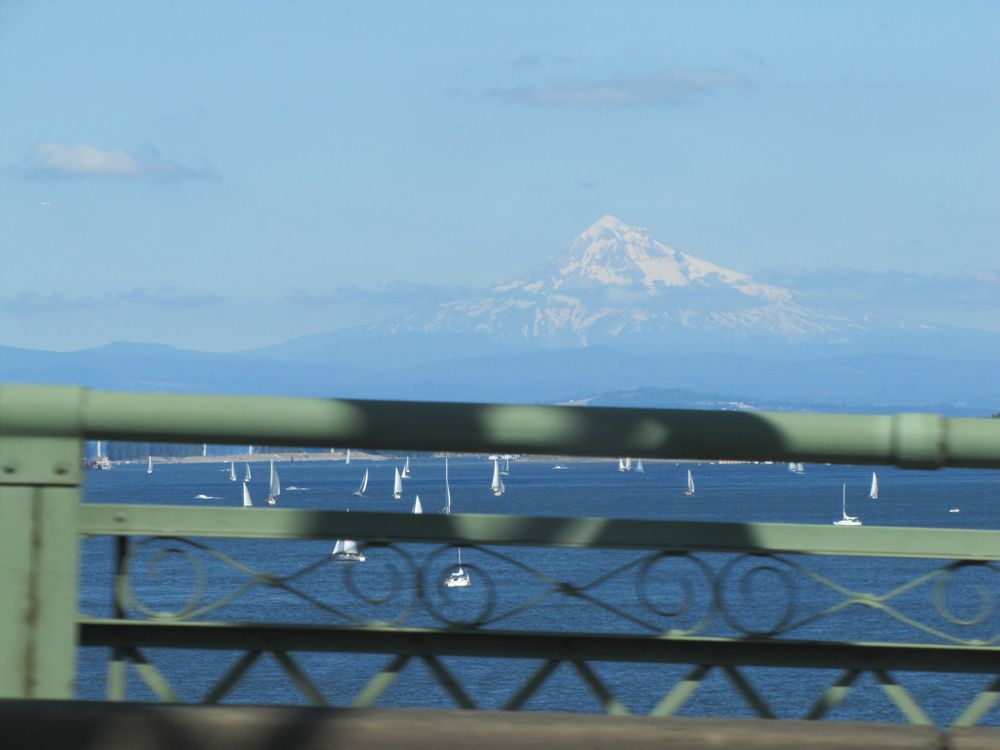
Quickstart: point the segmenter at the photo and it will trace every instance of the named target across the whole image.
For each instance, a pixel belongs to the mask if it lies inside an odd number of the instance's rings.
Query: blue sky
[[[143,338],[206,348],[241,348],[210,333],[250,316],[262,319],[247,347],[378,315],[378,307],[286,305],[296,297],[315,299],[339,288],[410,284],[488,285],[541,264],[603,213],[612,213],[682,250],[737,270],[846,267],[873,273],[894,269],[934,276],[1000,268],[1000,4],[940,2],[705,3],[55,2],[0,2],[0,244],[9,263],[0,277],[0,344],[62,349],[122,338]]]

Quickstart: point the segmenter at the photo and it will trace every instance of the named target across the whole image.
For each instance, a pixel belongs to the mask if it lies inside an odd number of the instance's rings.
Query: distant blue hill
[[[336,345],[325,351],[295,344],[254,352],[219,354],[177,349],[161,345],[122,343],[74,352],[52,352],[0,347],[0,382],[79,384],[94,388],[144,391],[459,401],[561,403],[574,400],[610,405],[608,394],[655,392],[669,400],[636,405],[717,408],[729,401],[776,408],[871,411],[932,410],[956,414],[992,413],[1000,408],[1000,387],[995,359],[963,359],[911,354],[854,354],[784,357],[694,352],[636,354],[605,347],[551,349],[436,359],[432,336],[408,342],[421,350],[409,356],[395,339],[375,337],[368,344],[378,366],[360,367],[355,349],[341,357]]]

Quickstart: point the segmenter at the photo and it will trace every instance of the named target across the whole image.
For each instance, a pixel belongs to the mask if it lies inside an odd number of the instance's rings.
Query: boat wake
[[[304,487],[301,487],[292,485],[285,488],[287,492],[288,491],[307,491],[311,488]]]
[[[219,496],[214,496],[202,494],[194,495],[194,499],[206,500],[219,499],[223,499]]]

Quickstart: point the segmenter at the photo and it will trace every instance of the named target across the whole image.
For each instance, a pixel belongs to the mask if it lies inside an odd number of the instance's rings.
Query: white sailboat
[[[417,495],[414,504],[412,508],[412,514],[423,514],[422,506],[420,500],[419,495]]]
[[[510,471],[510,455],[503,455],[501,459],[505,462],[501,468],[501,475],[509,475]]]
[[[798,462],[788,462],[788,470],[790,473],[801,474],[805,474],[805,469],[803,464]]]
[[[402,479],[410,479],[410,460],[408,456],[405,461],[404,467],[400,475]]]
[[[449,475],[448,458],[445,456],[445,481],[446,501],[445,506],[442,512],[445,514],[451,514],[451,496],[449,480]]]
[[[236,475],[235,471],[234,462],[230,461],[229,473],[229,477],[231,481],[236,481]]]
[[[252,478],[250,467],[248,462],[245,464],[244,481],[249,482]]]
[[[494,459],[494,471],[491,486],[494,496],[500,497],[505,491],[505,487],[500,476],[499,459]]]
[[[277,469],[276,470],[273,460],[270,463],[270,471],[269,490],[267,500],[268,505],[275,505],[277,496],[280,495],[281,489],[280,480]]]
[[[630,457],[626,457],[625,460],[624,466],[624,470],[627,472],[632,470],[632,461]]]
[[[618,470],[619,472],[623,472],[626,470],[625,465],[624,459],[619,457],[618,462]]]
[[[152,457],[150,456],[149,455],[146,473],[149,474],[153,473],[152,461]]]
[[[857,517],[846,515],[846,484],[843,485],[842,506],[842,518],[831,522],[835,525],[856,526],[862,525],[861,520]]]
[[[207,444],[203,444],[202,457],[207,457]]]
[[[692,496],[695,492],[695,485],[692,474],[691,470],[688,470],[687,475],[687,488],[684,494],[687,496]]]
[[[641,459],[637,459],[635,466],[635,469],[636,473],[644,473],[644,467]]]
[[[463,587],[467,587],[471,585],[471,577],[467,571],[462,568],[461,550],[460,546],[457,550],[458,556],[458,564],[457,568],[453,569],[444,581],[444,585],[449,588]],[[446,504],[443,510],[444,514],[450,514],[452,505],[450,487],[448,472],[448,460],[446,456],[445,463],[445,476]]]
[[[368,483],[369,477],[369,470],[366,468],[365,472],[362,479],[358,489],[353,494],[354,496],[363,497],[366,491]]]
[[[334,560],[341,562],[365,562],[366,558],[359,548],[356,541],[352,540],[337,540],[334,548],[331,554]]]
[[[243,481],[243,507],[246,508],[252,507],[252,500],[248,486],[247,481]]]
[[[394,468],[394,476],[393,499],[400,499],[402,495],[402,480],[400,472],[398,468]]]
[[[869,496],[872,499],[878,499],[878,488],[877,477],[875,472],[873,472],[872,477],[872,481]]]
[[[351,461],[351,450],[352,449],[348,448],[346,450],[345,465],[349,465]]]
[[[100,470],[109,470],[113,467],[108,457],[102,453],[102,442],[98,439],[96,447],[96,453],[94,461],[87,466]]]

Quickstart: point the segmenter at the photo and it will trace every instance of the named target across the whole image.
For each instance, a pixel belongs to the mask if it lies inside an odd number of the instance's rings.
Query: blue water
[[[485,617],[484,628],[637,633],[696,630],[699,635],[734,635],[773,628],[787,615],[796,624],[844,599],[833,589],[807,577],[805,570],[857,591],[884,593],[942,565],[939,561],[783,556],[788,561],[740,579],[755,561],[717,553],[658,559],[642,576],[636,562],[649,558],[647,552],[522,548],[469,549],[463,554],[475,580],[471,589],[447,591],[439,584],[454,563],[454,550],[406,544],[398,548],[369,548],[363,565],[323,564],[293,584],[328,610],[277,589],[258,587],[203,615],[201,619],[345,624],[378,620],[420,626]],[[828,524],[840,515],[841,484],[848,484],[848,511],[867,525],[988,529],[999,528],[1000,472],[953,470],[921,473],[879,468],[880,500],[867,498],[872,468],[808,465],[806,475],[791,475],[784,465],[646,463],[646,473],[619,473],[612,461],[574,462],[557,471],[551,462],[515,461],[501,499],[489,492],[492,463],[480,458],[452,459],[449,471],[455,512],[652,519]],[[402,501],[391,500],[393,461],[282,462],[280,507],[407,512],[419,493],[425,513],[438,512],[444,503],[442,460],[415,457]],[[221,464],[158,464],[149,476],[143,463],[88,474],[86,501],[234,507],[241,504],[242,482],[232,482]],[[891,600],[900,613],[960,638],[989,638],[1000,632],[996,577],[981,569],[963,571],[945,597],[955,617],[974,618],[981,604],[973,587],[983,584],[992,594],[990,615],[981,624],[963,627],[948,622],[932,605],[930,583]],[[879,612],[854,607],[790,628],[784,638],[945,643],[942,639]],[[287,576],[328,558],[332,543],[247,540],[203,540],[209,547],[255,570]],[[137,554],[133,583],[137,595],[153,611],[178,610],[189,601],[195,580],[189,558],[169,554],[150,569],[159,541]],[[442,660],[479,707],[501,707],[540,664],[536,661],[451,658]],[[798,719],[838,676],[837,672],[753,668],[742,670],[777,716]],[[594,663],[590,665],[628,710],[648,713],[691,666]],[[379,655],[293,655],[332,704],[345,705],[391,657]],[[990,680],[985,676],[903,674],[896,675],[938,725],[948,725]],[[150,650],[148,655],[184,700],[197,701],[239,654]],[[98,538],[84,541],[81,611],[96,616],[110,615],[113,540]],[[294,704],[306,702],[273,659],[264,656],[230,694],[226,701]],[[562,664],[525,708],[590,712],[601,707],[571,666]],[[682,710],[681,715],[752,716],[742,697],[719,670],[712,671]],[[454,706],[422,664],[413,659],[378,705]],[[903,718],[868,674],[829,716],[838,719],[899,721]],[[227,562],[194,550],[208,582],[199,606],[219,601],[249,579]],[[106,649],[81,649],[79,696],[97,699],[105,693]],[[550,589],[552,579],[584,586],[599,604],[551,594],[523,611],[519,608]],[[708,621],[710,577],[732,565],[723,582],[723,610]],[[252,495],[260,506],[267,491],[267,463],[253,463]],[[153,699],[134,672],[129,679],[129,698]],[[430,607],[414,597],[416,575],[424,575]],[[371,471],[367,498],[352,497],[366,467]],[[698,492],[684,496],[687,468],[693,470]],[[984,723],[1000,724],[1000,710],[993,710]]]

